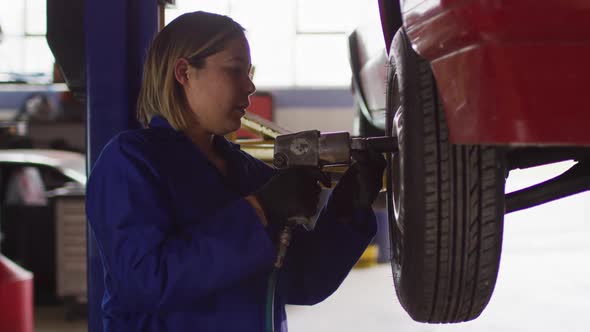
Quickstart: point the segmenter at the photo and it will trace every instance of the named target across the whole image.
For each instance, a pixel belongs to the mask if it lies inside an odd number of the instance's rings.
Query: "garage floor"
[[[413,322],[402,309],[395,297],[389,264],[353,270],[340,288],[332,297],[320,304],[312,307],[288,307],[290,331],[328,331],[351,332],[364,331],[381,332],[442,332],[446,331],[501,332],[524,331],[547,332],[563,331],[574,332],[590,331],[590,237],[590,193],[585,193],[528,210],[514,213],[506,217],[503,254],[498,282],[492,299],[482,316],[471,322],[452,325],[428,325]],[[36,312],[36,332],[63,332],[86,331],[86,321],[63,322],[64,312],[59,308],[39,308]],[[543,176],[548,176],[563,168],[563,164],[524,172],[511,172],[507,190],[511,191]]]
[[[585,193],[526,210],[507,215],[505,221],[503,253],[498,282],[490,303],[482,315],[472,322],[452,325],[430,325],[417,323],[411,320],[403,310],[395,298],[391,271],[388,264],[360,270],[354,270],[331,298],[313,307],[292,307],[289,311],[290,331],[333,331],[346,332],[361,331],[384,332],[442,332],[447,331],[490,332],[521,332],[525,331],[546,332],[564,331],[573,332],[590,332],[590,193]],[[507,187],[508,192],[522,187],[541,177],[548,178],[568,166],[562,164],[524,171],[511,172]]]

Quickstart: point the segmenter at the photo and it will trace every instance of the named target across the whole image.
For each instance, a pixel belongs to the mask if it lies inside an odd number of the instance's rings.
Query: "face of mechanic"
[[[249,105],[249,96],[256,90],[250,76],[251,64],[249,45],[245,36],[241,35],[228,41],[223,50],[206,58],[204,66],[200,68],[193,67],[184,59],[180,59],[175,70],[175,77],[183,87],[189,111],[193,113],[195,119],[189,126],[188,130],[198,130],[210,134],[224,135],[237,130],[241,124],[241,117],[245,114],[245,110]]]

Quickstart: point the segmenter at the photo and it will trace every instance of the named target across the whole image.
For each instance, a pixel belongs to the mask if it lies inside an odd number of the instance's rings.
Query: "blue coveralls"
[[[215,146],[228,161],[229,174],[225,178],[184,134],[175,130],[161,117],[154,117],[148,128],[121,133],[111,140],[103,150],[91,173],[87,187],[87,215],[98,244],[105,272],[105,293],[102,301],[104,331],[264,331],[267,281],[276,257],[276,249],[252,207],[242,198],[261,187],[273,174],[272,168],[240,150],[238,146],[220,137],[215,138]],[[324,210],[313,232],[298,231],[294,237],[278,280],[275,307],[275,325],[287,332],[284,304],[317,304],[334,292],[366,248],[376,231],[376,221],[372,210],[356,211],[354,225],[336,224]]]

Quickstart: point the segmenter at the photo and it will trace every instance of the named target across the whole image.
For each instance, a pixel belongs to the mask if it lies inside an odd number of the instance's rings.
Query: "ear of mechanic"
[[[229,17],[194,11],[180,16],[163,28],[151,45],[144,68],[144,76],[138,100],[138,118],[145,128],[121,132],[105,146],[91,172],[87,186],[87,214],[104,268],[104,280],[90,280],[105,284],[100,313],[104,331],[263,331],[265,322],[266,287],[276,256],[276,236],[283,222],[292,216],[309,216],[315,212],[319,191],[317,179],[312,173],[298,168],[278,172],[244,152],[223,137],[240,128],[240,120],[255,88],[249,75],[251,64],[249,46],[242,27]],[[338,183],[313,232],[296,230],[283,267],[278,274],[274,312],[275,327],[286,331],[285,304],[314,304],[323,300],[335,291],[366,248],[376,231],[375,215],[370,207],[380,188],[384,162],[381,156],[367,154],[359,157]]]

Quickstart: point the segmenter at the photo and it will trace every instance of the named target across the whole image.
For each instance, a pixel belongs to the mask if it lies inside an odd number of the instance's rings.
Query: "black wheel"
[[[392,270],[398,300],[415,321],[434,323],[446,323],[466,321],[478,317],[489,301],[494,289],[500,260],[504,210],[504,165],[501,151],[493,147],[450,144],[445,115],[429,63],[414,52],[404,30],[400,29],[394,38],[390,60],[387,100],[388,123],[387,134],[398,136],[399,152],[388,157],[388,208],[392,254]]]

